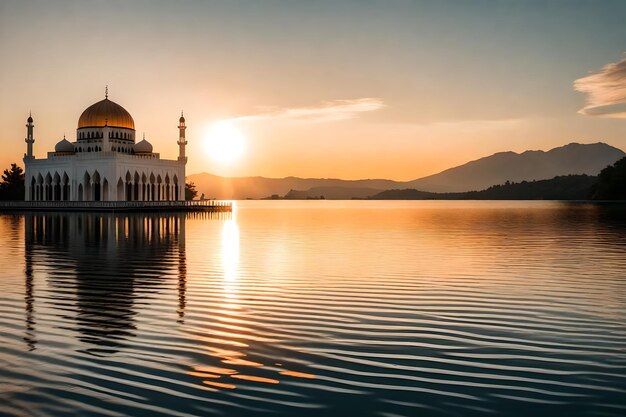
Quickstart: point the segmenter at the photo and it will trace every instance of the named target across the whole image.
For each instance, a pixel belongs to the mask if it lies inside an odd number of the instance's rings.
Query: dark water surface
[[[625,207],[543,202],[239,202],[234,215],[0,214],[0,416],[245,416],[266,415],[299,416],[577,415],[626,416],[626,211]]]

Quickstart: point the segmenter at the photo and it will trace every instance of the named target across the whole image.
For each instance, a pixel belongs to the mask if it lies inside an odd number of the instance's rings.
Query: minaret
[[[108,119],[105,119],[105,125],[103,129],[102,130],[102,150],[103,152],[107,152],[111,150],[110,147],[109,139],[110,135],[110,129],[108,125]],[[105,90],[105,100],[108,100],[108,85],[106,85]]]
[[[27,152],[24,156],[24,159],[34,159],[33,150],[33,144],[35,141],[33,136],[33,132],[34,126],[33,121],[32,114],[29,114],[26,125],[27,129],[27,137],[24,139],[27,144]]]
[[[179,138],[178,142],[179,148],[179,154],[178,161],[186,164],[187,158],[185,155],[185,146],[187,145],[187,141],[185,139],[185,131],[186,127],[185,124],[185,120],[182,110],[181,112],[181,116],[179,120]]]

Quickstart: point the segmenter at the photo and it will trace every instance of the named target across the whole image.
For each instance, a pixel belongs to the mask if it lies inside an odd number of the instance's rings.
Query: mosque
[[[185,153],[185,119],[182,114],[179,120],[179,154],[176,160],[161,159],[159,153],[155,153],[151,144],[144,138],[137,142],[134,120],[128,111],[108,98],[108,88],[104,99],[86,108],[78,120],[75,141],[71,142],[64,138],[57,143],[53,152],[48,152],[46,158],[35,158],[33,151],[34,138],[33,133],[34,127],[32,115],[27,119],[27,151],[24,156],[25,172],[25,201],[183,201],[185,197],[185,167],[187,160]]]

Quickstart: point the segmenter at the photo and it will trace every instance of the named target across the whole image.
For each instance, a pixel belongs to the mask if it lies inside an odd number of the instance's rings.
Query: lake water
[[[0,416],[360,416],[577,415],[626,416],[626,208],[550,202],[410,202],[253,201],[237,203],[233,216],[226,214],[0,214]]]

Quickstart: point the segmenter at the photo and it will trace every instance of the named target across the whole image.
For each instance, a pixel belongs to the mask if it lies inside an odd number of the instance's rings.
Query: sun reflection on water
[[[231,282],[237,279],[240,253],[240,248],[239,227],[236,220],[234,212],[231,219],[225,221],[222,230],[222,242],[221,246],[222,254],[222,262],[224,273],[224,280],[227,282]]]
[[[187,375],[198,378],[198,382],[215,389],[237,389],[240,383],[280,384],[278,376],[296,378],[313,379],[315,375],[283,369],[282,364],[268,365],[249,358],[250,343],[268,342],[261,336],[257,336],[250,332],[245,321],[237,317],[246,313],[242,309],[245,304],[240,293],[245,293],[245,280],[241,278],[240,263],[240,229],[237,221],[235,204],[233,201],[233,211],[231,216],[222,223],[219,257],[222,271],[221,283],[222,293],[220,314],[216,315],[215,320],[219,322],[219,329],[212,329],[211,335],[203,336],[196,335],[197,339],[205,343],[206,352],[209,357],[207,363],[192,365]]]

